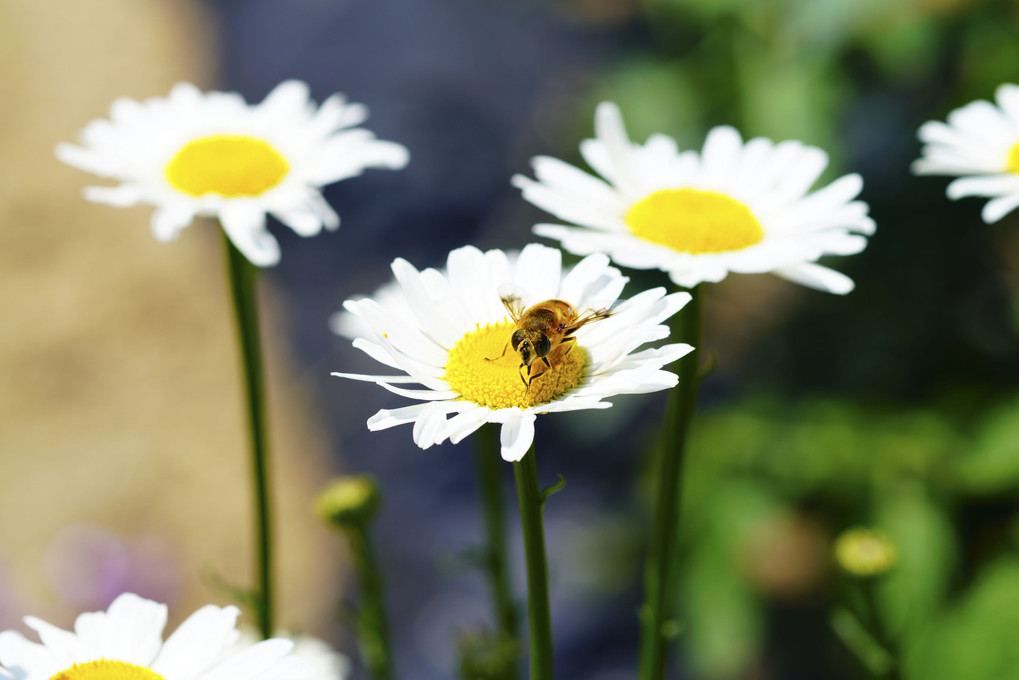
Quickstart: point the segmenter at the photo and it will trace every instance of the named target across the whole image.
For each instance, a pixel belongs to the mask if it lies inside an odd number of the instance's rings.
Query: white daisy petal
[[[946,191],[947,197],[953,200],[970,196],[995,197],[1011,194],[1019,194],[1019,175],[979,175],[981,176],[962,177],[951,182],[948,186]]]
[[[603,143],[612,167],[612,178],[615,185],[624,193],[629,193],[635,191],[636,187],[630,166],[631,144],[618,106],[610,102],[602,102],[597,106],[595,114],[595,132],[597,139]]]
[[[536,418],[534,414],[525,412],[503,423],[500,434],[501,457],[508,462],[519,462],[529,450],[534,438],[534,425]]]
[[[421,449],[426,449],[445,440],[447,436],[446,433],[447,415],[458,407],[449,401],[428,403],[416,419],[413,428],[413,440]]]
[[[682,354],[673,346],[630,353],[669,334],[664,322],[690,300],[689,293],[666,294],[663,288],[646,291],[617,304],[625,279],[604,254],[594,254],[564,272],[559,250],[529,243],[519,254],[462,247],[449,253],[446,270],[418,270],[400,258],[392,264],[397,283],[384,285],[373,299],[347,300],[340,329],[347,336],[365,332],[353,342],[385,365],[407,372],[402,376],[334,374],[346,378],[375,382],[389,391],[419,403],[377,413],[367,421],[370,431],[411,423],[414,443],[424,449],[448,440],[456,445],[487,422],[501,424],[502,455],[508,460],[520,460],[533,441],[536,414],[611,407],[610,396],[665,389],[676,377],[660,368]],[[514,291],[526,287],[524,308],[513,312],[521,327],[550,313],[563,327],[590,312],[610,309],[609,317],[587,322],[566,343],[556,336],[557,322],[547,322],[556,344],[546,334],[547,351],[527,368],[510,341],[517,328],[499,299],[508,285]],[[429,356],[435,371],[431,379],[401,363],[409,356]],[[449,340],[438,346],[432,339],[439,313]],[[398,385],[417,382],[426,389],[406,389]],[[533,347],[546,347],[535,335]],[[378,334],[384,325],[390,338]]]
[[[236,607],[220,607],[208,605],[201,608],[188,617],[166,641],[152,665],[152,669],[168,680],[182,680],[196,676],[213,665],[222,655],[225,650],[236,642],[239,634],[236,628],[236,622],[240,612]]]
[[[264,229],[266,214],[272,214],[303,237],[339,227],[339,218],[321,196],[321,187],[360,174],[367,168],[402,169],[410,157],[403,145],[377,139],[369,130],[352,127],[364,121],[368,109],[335,95],[316,107],[304,82],[291,80],[278,84],[260,104],[248,105],[237,93],[202,92],[188,83],[175,84],[168,96],[138,102],[122,98],[111,103],[109,120],[92,121],[82,130],[79,146],[62,143],[54,149],[58,159],[77,168],[122,182],[118,187],[89,187],[85,192],[86,199],[119,207],[144,203],[154,205],[153,232],[160,241],[171,241],[196,215],[217,216],[235,244],[256,266],[269,266],[279,261],[279,245]]]
[[[386,410],[380,410],[367,421],[368,429],[372,431],[376,431],[393,427],[397,425],[415,422],[418,417],[429,404],[423,403],[396,409]]]
[[[855,286],[854,282],[848,277],[838,272],[823,266],[812,263],[804,263],[774,270],[774,274],[786,279],[805,286],[832,293],[842,295],[851,292]]]
[[[289,640],[275,638],[256,643],[240,652],[233,655],[202,676],[202,680],[252,680],[265,673],[273,666],[281,661],[293,648],[294,644]]]
[[[101,203],[117,207],[130,207],[138,204],[141,200],[141,195],[136,186],[126,184],[115,187],[87,187],[83,190],[82,194],[85,199],[91,202]]]
[[[156,209],[153,214],[151,228],[156,239],[162,242],[167,242],[176,238],[182,230],[190,224],[194,218],[194,213],[190,205],[183,204],[170,204]]]
[[[981,215],[983,220],[988,224],[993,223],[999,220],[1019,206],[1019,191],[1012,194],[993,199],[986,204],[983,209]]]
[[[994,223],[1019,206],[1019,86],[1004,83],[996,90],[997,105],[981,100],[970,103],[949,113],[947,123],[932,120],[919,127],[918,136],[926,144],[922,150],[922,156],[910,166],[915,174],[934,174],[960,177],[948,185],[947,196],[952,199],[968,196],[978,196],[992,199],[983,207],[982,216],[985,222]]]
[[[858,175],[847,175],[811,193],[829,159],[823,150],[790,140],[776,144],[761,137],[744,143],[738,131],[725,125],[711,129],[700,152],[680,152],[671,138],[654,134],[643,146],[630,143],[619,108],[605,101],[595,110],[595,138],[581,142],[581,155],[604,180],[582,174],[576,168],[543,156],[534,160],[535,180],[517,175],[513,180],[525,199],[569,224],[534,224],[534,233],[559,241],[566,250],[579,255],[605,253],[617,264],[642,269],[660,269],[683,288],[722,280],[730,273],[765,273],[783,267],[814,262],[823,255],[858,253],[875,227],[865,202],[856,200],[863,186]],[[932,134],[945,135],[940,127]]]
[[[37,633],[42,644],[52,657],[63,668],[77,661],[81,655],[81,646],[76,635],[32,616],[26,616],[24,620],[25,625]]]
[[[261,672],[248,680],[345,680],[350,675],[350,661],[321,640],[305,635],[292,636],[285,633],[277,633],[275,637],[289,639],[294,643],[293,649],[287,656],[276,662],[270,664]],[[228,653],[233,654],[255,644],[260,639],[253,630],[244,630],[239,641]]]
[[[252,201],[237,200],[228,204],[221,210],[220,219],[224,230],[236,248],[253,264],[262,267],[274,265],[279,262],[280,252],[278,242],[266,229],[266,214]]]
[[[0,662],[5,668],[4,677],[10,680],[49,680],[58,675],[66,680],[84,680],[97,677],[97,672],[126,679],[144,677],[139,668],[147,669],[166,680],[268,680],[267,671],[279,668],[281,680],[316,680],[312,677],[288,674],[302,666],[297,660],[287,661],[286,656],[294,644],[290,640],[274,639],[259,643],[238,645],[239,634],[235,626],[239,611],[234,607],[204,607],[193,614],[163,643],[162,636],[167,618],[166,606],[126,592],[118,596],[106,611],[84,613],[77,618],[73,632],[65,631],[34,617],[25,617],[26,625],[38,633],[41,644],[32,643],[13,631],[0,632]]]
[[[67,661],[63,654],[66,649],[66,644],[61,644],[57,650],[52,651],[46,646],[28,641],[19,632],[5,631],[0,634],[0,665],[11,671],[15,680],[47,680],[64,668]]]

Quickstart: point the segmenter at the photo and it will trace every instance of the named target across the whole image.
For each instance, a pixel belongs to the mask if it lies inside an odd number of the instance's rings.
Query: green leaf
[[[958,479],[966,491],[986,494],[997,493],[1014,488],[1019,484],[1019,400],[1013,400],[992,413],[983,423],[974,443],[967,453],[956,460],[953,477]]]
[[[557,474],[559,481],[554,484],[547,487],[540,492],[539,501],[542,506],[544,505],[548,498],[562,490],[566,484],[566,480],[564,476],[560,474]]]
[[[931,621],[906,649],[905,661],[906,677],[927,680],[1015,680],[1019,675],[1019,645],[1016,640],[1019,629],[1019,558],[1007,557],[995,562],[983,572],[959,604]]]
[[[876,523],[888,536],[896,547],[899,562],[877,585],[878,604],[887,627],[892,634],[909,634],[911,629],[924,624],[942,605],[948,591],[954,568],[957,548],[955,534],[951,519],[945,507],[937,502],[917,483],[900,483],[881,488],[876,504]]]

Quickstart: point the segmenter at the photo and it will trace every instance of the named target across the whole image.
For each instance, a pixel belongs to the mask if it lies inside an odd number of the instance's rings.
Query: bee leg
[[[504,357],[509,347],[510,343],[508,340],[505,346],[502,353],[499,357],[489,358],[485,358],[486,361],[494,361],[503,357]]]
[[[576,343],[576,337],[567,337],[562,340],[561,344],[565,344],[569,341],[569,346],[563,354],[564,358],[572,350]]]
[[[547,357],[541,357],[547,368],[551,368],[551,365]]]
[[[530,380],[524,377],[525,372],[529,374],[530,367],[522,363],[518,368],[518,372],[519,375],[526,388],[529,388]],[[527,369],[524,371],[520,371],[519,369]]]

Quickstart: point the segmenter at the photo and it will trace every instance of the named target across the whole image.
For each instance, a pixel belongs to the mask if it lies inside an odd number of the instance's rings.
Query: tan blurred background
[[[76,609],[103,595],[86,583],[91,570],[110,580],[109,567],[97,568],[96,559],[118,562],[123,583],[138,583],[173,600],[173,621],[203,603],[228,601],[210,585],[216,575],[235,585],[253,584],[248,460],[234,328],[223,274],[219,238],[211,224],[197,223],[170,246],[157,243],[148,232],[149,208],[122,210],[84,202],[79,191],[94,178],[56,162],[51,149],[61,140],[72,141],[88,120],[104,116],[113,98],[163,95],[179,79],[210,86],[214,69],[213,19],[199,3],[182,0],[112,0],[72,1],[0,0],[0,431],[0,590],[0,620],[11,626],[15,617],[29,612],[68,625]],[[292,376],[285,350],[270,330],[281,322],[271,291],[262,286],[268,346],[273,479],[277,504],[280,624],[315,633],[327,625],[339,586],[338,542],[312,517],[309,501],[329,473],[312,406]]]

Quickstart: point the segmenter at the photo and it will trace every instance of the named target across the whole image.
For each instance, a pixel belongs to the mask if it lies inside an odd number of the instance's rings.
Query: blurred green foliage
[[[863,523],[881,528],[894,541],[900,557],[897,567],[875,585],[881,618],[909,657],[929,658],[941,638],[990,611],[998,620],[979,625],[1004,626],[985,589],[999,588],[1003,597],[1019,597],[1019,576],[1009,590],[997,571],[1017,568],[1009,541],[976,563],[959,564],[959,556],[980,554],[966,543],[980,537],[962,534],[955,520],[965,508],[998,499],[1006,487],[1011,498],[1019,494],[1019,485],[1004,486],[1001,480],[1019,471],[1019,399],[1012,400],[971,426],[935,409],[873,409],[833,400],[808,400],[798,403],[751,399],[702,415],[694,430],[687,470],[681,605],[686,616],[684,642],[702,675],[712,678],[740,678],[763,653],[767,609],[776,602],[804,606],[819,600],[834,603],[838,598],[838,576],[830,562],[831,541],[845,527]],[[1016,626],[1009,635],[984,636],[968,632],[969,654],[1012,659]],[[943,672],[936,677],[975,678],[1014,677]],[[807,522],[787,521],[796,516],[810,518]]]
[[[773,629],[788,611],[813,613],[813,621],[834,621],[828,677],[844,677],[854,650],[838,647],[838,637],[864,639],[870,634],[845,604],[854,587],[831,564],[831,540],[846,527],[861,524],[881,528],[898,546],[899,565],[873,585],[874,608],[902,657],[905,678],[991,680],[1019,676],[1019,323],[1019,214],[990,226],[980,223],[977,199],[950,203],[944,195],[945,179],[911,177],[908,164],[919,155],[916,127],[974,99],[992,99],[999,83],[1019,81],[1019,3],[1009,0],[641,0],[617,56],[577,109],[576,138],[589,135],[593,105],[604,98],[619,102],[634,140],[659,131],[675,136],[683,148],[699,148],[709,127],[734,124],[746,138],[796,139],[825,148],[833,160],[826,177],[859,171],[878,230],[865,253],[831,262],[859,282],[856,292],[840,300],[809,291],[774,313],[786,315],[758,337],[739,371],[725,374],[728,356],[719,355],[720,375],[707,378],[704,390],[709,407],[695,421],[684,485],[683,563],[680,567],[681,645],[700,678],[780,677],[763,670],[783,642]],[[786,639],[791,655],[816,653]],[[870,664],[888,663],[871,643]],[[712,322],[710,299],[706,324],[710,337]]]

